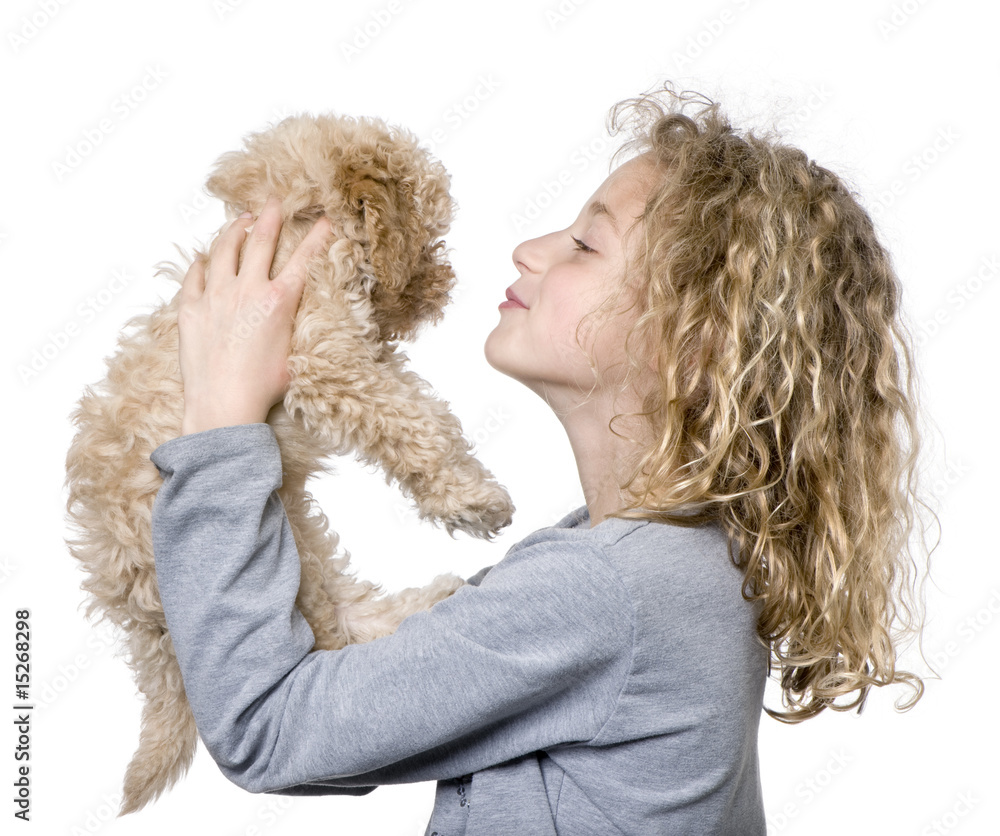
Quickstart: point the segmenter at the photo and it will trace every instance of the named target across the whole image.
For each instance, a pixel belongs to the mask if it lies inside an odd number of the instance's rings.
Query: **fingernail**
[[[243,213],[238,217],[241,219],[251,218],[253,214],[249,211],[247,211]]]

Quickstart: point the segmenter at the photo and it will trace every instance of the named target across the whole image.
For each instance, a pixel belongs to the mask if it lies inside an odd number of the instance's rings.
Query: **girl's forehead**
[[[647,157],[641,156],[627,161],[610,173],[595,194],[594,198],[609,206],[616,203],[621,208],[637,203],[643,204],[655,182],[655,166]],[[633,218],[638,216],[639,212],[634,212]]]
[[[603,218],[618,238],[623,240],[635,223],[643,214],[648,196],[655,184],[655,166],[647,159],[637,157],[621,165],[610,174],[592,196],[584,208],[584,216],[596,218]]]

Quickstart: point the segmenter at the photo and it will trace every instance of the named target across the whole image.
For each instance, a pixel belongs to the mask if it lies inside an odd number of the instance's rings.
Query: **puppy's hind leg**
[[[194,718],[184,691],[180,670],[167,632],[153,624],[135,625],[128,639],[131,651],[144,654],[140,665],[134,655],[132,661],[138,672],[137,685],[145,697],[142,713],[140,744],[127,768],[124,781],[122,806],[119,815],[135,812],[154,800],[177,781],[188,769],[193,759],[198,737]]]

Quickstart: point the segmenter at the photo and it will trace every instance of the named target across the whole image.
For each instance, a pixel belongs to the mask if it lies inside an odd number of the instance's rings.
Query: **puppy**
[[[282,451],[283,487],[278,491],[293,531],[302,566],[297,603],[316,634],[316,649],[335,649],[392,633],[403,618],[450,595],[463,581],[442,575],[428,586],[389,595],[348,573],[349,552],[338,550],[338,537],[306,488],[308,478],[330,470],[329,457],[351,453],[366,464],[377,464],[415,505],[420,518],[488,540],[510,522],[514,508],[507,493],[472,455],[456,416],[407,365],[397,341],[413,337],[423,323],[439,321],[455,279],[442,242],[455,212],[446,171],[405,131],[373,118],[293,116],[269,130],[247,137],[244,149],[222,155],[206,185],[224,203],[230,220],[246,209],[258,215],[269,195],[281,197],[283,224],[271,270],[274,277],[317,219],[325,214],[334,226],[334,241],[327,254],[312,260],[294,327],[289,367],[292,378],[286,397],[267,416]],[[177,295],[169,302],[129,321],[103,381],[87,388],[71,417],[77,431],[66,459],[67,518],[75,536],[66,543],[86,574],[89,614],[97,613],[124,631],[129,665],[145,698],[139,747],[126,771],[122,815],[140,809],[174,783],[189,767],[198,739],[157,590],[151,535],[151,508],[162,479],[148,456],[158,445],[180,434],[184,398],[178,358]],[[180,282],[185,270],[168,263],[160,271]],[[212,258],[215,241],[198,257]]]

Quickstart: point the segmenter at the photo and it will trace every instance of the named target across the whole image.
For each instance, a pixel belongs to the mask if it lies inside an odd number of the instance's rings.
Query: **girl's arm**
[[[203,742],[228,778],[250,791],[320,791],[320,785],[347,786],[455,778],[541,749],[595,738],[613,711],[627,673],[632,637],[630,597],[596,545],[556,540],[514,546],[478,587],[466,587],[428,612],[407,618],[394,636],[340,650],[311,652],[314,636],[294,603],[299,583],[299,561],[293,537],[276,489],[281,485],[280,452],[271,428],[262,422],[213,429],[167,441],[150,456],[164,478],[153,508],[153,539],[160,595],[188,695]]]

